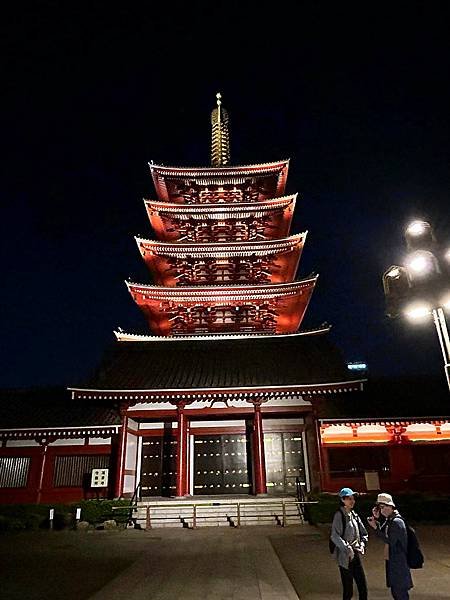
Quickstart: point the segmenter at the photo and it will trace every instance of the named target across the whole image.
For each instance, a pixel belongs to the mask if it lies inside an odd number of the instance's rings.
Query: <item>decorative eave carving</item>
[[[264,386],[240,388],[226,388],[218,389],[206,388],[202,389],[198,388],[182,390],[156,389],[136,390],[106,390],[75,388],[67,388],[72,392],[73,398],[86,400],[103,398],[113,400],[129,400],[133,403],[148,402],[157,402],[163,400],[194,400],[208,402],[212,400],[222,400],[226,399],[245,400],[261,395],[265,398],[271,398],[295,396],[299,394],[310,396],[320,396],[325,394],[346,393],[356,391],[362,391],[366,379],[349,381],[327,382],[316,384],[303,384],[291,386]]]
[[[289,163],[289,159],[281,161],[243,166],[205,167],[192,168],[176,167],[166,167],[159,165],[149,164],[150,169],[158,197],[162,201],[171,202],[171,183],[179,181],[184,186],[193,185],[200,188],[211,186],[242,185],[251,180],[256,188],[258,180],[268,179],[273,181],[270,186],[274,186],[275,196],[281,196],[284,192],[286,185]]]
[[[315,286],[317,276],[291,283],[273,284],[191,287],[164,287],[126,283],[134,300],[144,314],[151,330],[158,335],[179,335],[232,332],[245,332],[290,333],[298,330]]]
[[[255,174],[260,175],[264,175],[277,173],[281,169],[287,169],[289,165],[289,159],[284,159],[279,161],[246,165],[218,167],[186,167],[166,166],[149,163],[149,166],[152,173],[165,176],[180,176],[190,178],[212,178],[223,177],[224,175],[241,176],[242,177]]]
[[[293,213],[298,193],[294,194],[272,199],[258,203],[210,204],[200,204],[182,205],[174,203],[155,201],[157,200],[144,199],[144,203],[149,214],[156,213],[176,215],[180,219],[214,219],[245,218],[250,215],[257,216],[262,216],[269,212],[287,208],[291,206]]]
[[[135,237],[136,242],[141,253],[144,258],[148,253],[179,258],[184,258],[191,257],[196,258],[211,257],[215,258],[234,257],[257,256],[265,256],[289,251],[299,246],[303,246],[307,235],[307,231],[285,238],[279,239],[248,242],[208,243],[176,243],[156,241],[139,237]]]
[[[234,300],[239,301],[258,299],[276,299],[298,295],[301,291],[312,290],[317,282],[318,275],[290,283],[249,286],[245,285],[192,287],[172,288],[135,283],[125,281],[129,291],[134,298],[139,297],[143,299],[163,300],[189,303],[206,301],[215,302]]]

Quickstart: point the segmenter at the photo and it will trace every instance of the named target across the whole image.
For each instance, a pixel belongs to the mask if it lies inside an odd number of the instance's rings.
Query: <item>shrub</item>
[[[51,504],[47,505],[21,504],[11,505],[0,505],[0,532],[28,530],[48,529],[50,525],[49,520],[49,509],[54,508],[53,526],[55,530],[66,529],[75,526],[76,509],[81,507],[81,519],[95,525],[109,519],[114,519],[119,523],[126,523],[128,518],[128,510],[113,511],[112,506],[129,506],[129,500],[116,500],[112,501],[104,500],[85,500],[68,505]]]

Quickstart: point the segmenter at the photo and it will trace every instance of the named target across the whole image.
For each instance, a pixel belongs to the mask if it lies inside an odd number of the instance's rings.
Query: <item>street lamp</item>
[[[383,273],[383,284],[387,308],[386,312],[389,317],[393,318],[403,315],[413,322],[421,322],[428,321],[432,317],[436,328],[444,362],[444,368],[448,386],[450,392],[450,340],[446,322],[444,310],[450,311],[450,248],[442,249],[436,241],[431,225],[427,221],[416,220],[408,225],[405,231],[405,237],[408,253],[402,266],[393,265]]]

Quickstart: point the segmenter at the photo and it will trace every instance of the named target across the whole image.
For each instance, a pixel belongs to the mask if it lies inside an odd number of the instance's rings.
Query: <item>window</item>
[[[27,486],[28,474],[31,461],[31,457],[0,457],[0,488],[22,488]]]
[[[379,472],[380,476],[386,475],[390,472],[389,449],[386,447],[359,447],[349,448],[328,448],[330,476],[333,478],[350,477],[359,477],[364,476],[364,472],[374,470]]]
[[[110,455],[71,455],[69,456],[57,456],[55,462],[54,475],[54,479],[53,483],[54,487],[89,487],[91,473],[93,469],[109,468],[110,459]]]

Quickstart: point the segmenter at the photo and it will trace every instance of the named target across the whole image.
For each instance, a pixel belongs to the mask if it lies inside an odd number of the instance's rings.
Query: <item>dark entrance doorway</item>
[[[166,434],[159,436],[151,436],[143,438],[142,448],[141,473],[142,496],[167,496],[175,495],[176,487],[176,471],[177,441],[172,436],[170,430]]]
[[[297,432],[293,433],[289,432],[277,433],[264,433],[267,491],[269,495],[296,495],[296,478],[299,477],[301,483],[305,484],[305,464],[304,459],[302,434]]]
[[[223,435],[196,435],[194,439],[194,495],[247,494],[251,493],[251,480],[250,471],[247,461],[247,440],[245,434],[227,434]]]

